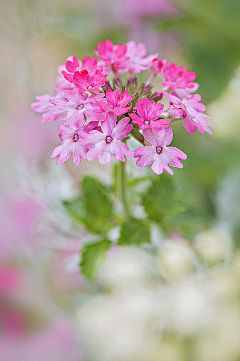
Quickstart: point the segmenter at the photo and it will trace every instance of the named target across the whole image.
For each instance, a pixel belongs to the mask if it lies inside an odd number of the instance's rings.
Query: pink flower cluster
[[[73,155],[73,161],[77,166],[82,159],[93,160],[97,158],[102,165],[110,162],[113,157],[125,163],[125,157],[133,157],[138,158],[136,164],[140,167],[151,165],[151,169],[157,174],[161,174],[164,170],[170,174],[174,174],[169,166],[183,168],[181,161],[187,159],[187,155],[177,148],[168,146],[173,140],[173,132],[170,124],[175,120],[183,118],[183,125],[189,134],[193,134],[196,128],[200,133],[207,132],[212,135],[211,129],[213,125],[209,117],[204,112],[206,108],[201,102],[201,95],[193,94],[200,86],[194,82],[196,74],[181,66],[157,58],[158,54],[147,55],[146,47],[143,43],[137,44],[132,40],[124,44],[114,45],[109,39],[104,42],[100,41],[95,52],[99,60],[95,57],[85,57],[82,62],[74,56],[67,59],[66,64],[59,67],[59,74],[56,79],[55,96],[48,94],[36,97],[36,102],[32,103],[32,109],[42,114],[42,122],[60,120],[59,133],[61,144],[55,148],[52,154],[52,158],[58,158],[57,164],[65,162]],[[144,71],[150,72],[145,82],[138,87],[136,74]],[[141,143],[140,147],[132,151],[126,143],[131,136]],[[159,76],[162,80],[162,88],[157,91],[153,91],[153,80]],[[165,111],[163,104],[159,102],[164,96],[169,103]],[[123,83],[123,73],[126,73],[126,83]]]

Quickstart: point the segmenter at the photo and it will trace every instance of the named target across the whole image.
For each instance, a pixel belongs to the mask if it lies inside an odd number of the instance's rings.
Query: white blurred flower
[[[147,292],[142,289],[141,290],[132,292],[130,291],[128,295],[124,294],[123,295],[101,296],[96,297],[81,307],[77,317],[77,321],[81,331],[89,347],[89,352],[95,360],[102,360],[130,361],[134,360],[139,361],[145,361],[152,345],[153,337],[153,329],[150,324],[156,317],[156,310],[155,297],[151,292]]]
[[[173,330],[183,334],[190,334],[198,332],[209,325],[214,314],[214,307],[213,298],[207,287],[191,282],[179,283],[176,287],[172,287],[169,291],[169,294],[165,301],[167,314],[166,322],[166,326]]]
[[[179,279],[191,274],[194,269],[194,253],[188,245],[185,240],[180,238],[178,239],[167,239],[159,249],[157,256],[159,270],[161,275],[167,280]]]
[[[230,240],[222,235],[214,229],[209,229],[199,233],[195,238],[194,241],[195,248],[198,254],[203,261],[209,265],[213,265],[218,263],[224,261],[224,260],[228,254],[230,246]]]
[[[240,314],[239,307],[236,307],[227,305],[226,307],[220,308],[218,314],[216,318],[216,322],[212,325],[212,329],[207,332],[208,333],[203,334],[201,338],[197,340],[195,349],[194,360],[199,361],[234,361],[239,360],[240,356]]]
[[[149,255],[141,249],[132,247],[127,247],[123,248],[117,248],[113,251],[109,253],[105,262],[101,270],[101,278],[103,282],[110,286],[121,290],[122,292],[125,288],[127,290],[138,287],[138,285],[142,283],[149,276],[151,268],[151,259]]]

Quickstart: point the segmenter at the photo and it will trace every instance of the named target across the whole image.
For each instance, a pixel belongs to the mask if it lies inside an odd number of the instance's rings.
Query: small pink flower
[[[170,122],[170,120],[162,119],[157,120],[161,114],[163,109],[164,105],[160,103],[156,104],[155,101],[151,101],[150,102],[148,98],[143,99],[145,100],[139,99],[136,106],[137,112],[139,116],[137,114],[131,113],[129,115],[132,119],[133,123],[134,123],[138,124],[140,129],[145,129],[155,127],[153,128],[158,128],[160,129],[167,126]]]
[[[64,92],[68,90],[72,90],[74,86],[74,84],[65,79],[62,73],[64,71],[66,71],[66,67],[65,65],[61,65],[58,67],[58,71],[59,75],[56,76],[56,81],[57,85],[54,87],[54,91],[56,95],[56,96],[61,98],[64,97]],[[68,57],[68,61],[69,61],[74,57]]]
[[[212,134],[210,127],[214,126],[212,122],[210,117],[203,113],[207,107],[204,104],[200,103],[201,97],[199,94],[195,94],[189,99],[183,98],[182,100],[176,96],[165,91],[163,93],[170,101],[170,105],[168,109],[170,116],[179,119],[183,116],[184,120],[183,126],[191,136],[194,133],[196,128],[200,133],[208,132],[206,133]]]
[[[107,75],[102,73],[102,69],[96,69],[96,71],[90,76],[87,70],[77,71],[74,73],[73,78],[73,82],[77,88],[78,88],[82,91],[86,91],[87,90],[90,92],[95,91],[93,92],[98,91],[100,87],[104,85],[106,80]]]
[[[49,101],[50,99],[54,99],[54,96],[50,94],[43,94],[45,95],[40,95],[36,96],[36,102],[31,103],[31,107],[35,112],[39,113],[43,113],[42,116],[42,123],[58,120],[58,116],[49,112],[48,108],[50,104]]]
[[[98,102],[102,100],[104,94],[91,95],[89,98],[87,94],[82,93],[79,89],[75,88],[71,91],[65,91],[65,99],[53,99],[49,102],[53,105],[49,107],[49,111],[59,117],[64,116],[60,121],[62,125],[68,125],[72,129],[77,129],[83,126],[88,117],[91,121],[105,121],[105,115],[98,105]]]
[[[104,86],[107,74],[102,73],[103,69],[98,68],[97,59],[94,57],[92,58],[88,56],[84,58],[82,63],[74,56],[72,61],[68,60],[66,63],[66,68],[67,72],[63,70],[62,73],[65,79],[70,82],[83,91],[87,90],[91,92],[94,91],[98,91],[99,87]]]
[[[196,73],[194,72],[188,72],[188,68],[183,68],[182,66],[178,66],[174,63],[171,63],[168,67],[163,70],[163,74],[165,79],[162,83],[164,87],[170,87],[171,90],[175,90],[178,95],[182,97],[187,97],[185,98],[191,97],[191,93],[195,92],[199,87],[198,83],[193,83],[196,77]]]
[[[187,159],[187,155],[176,147],[166,147],[172,142],[173,136],[172,128],[168,127],[160,130],[152,128],[153,129],[144,129],[143,134],[144,138],[153,146],[142,146],[138,148],[134,151],[134,157],[139,158],[136,163],[138,167],[142,167],[148,165],[152,165],[151,168],[153,172],[159,175],[163,173],[164,170],[173,176],[174,172],[168,167],[171,166],[179,168],[183,168],[183,164],[179,161]]]
[[[147,53],[146,45],[143,43],[136,44],[136,42],[134,41],[130,41],[126,43],[127,48],[126,55],[129,58],[123,65],[126,70],[129,70],[134,73],[140,73],[140,72],[148,69],[149,65],[152,61],[153,59],[157,57],[158,53],[147,56],[146,57]]]
[[[110,162],[113,157],[125,163],[125,157],[133,157],[134,153],[130,151],[128,146],[123,142],[120,141],[127,137],[128,133],[132,130],[133,126],[129,124],[129,117],[122,118],[116,125],[117,120],[117,116],[112,112],[108,113],[106,121],[102,123],[101,128],[102,132],[95,130],[89,132],[89,134],[84,134],[80,133],[84,138],[80,143],[86,147],[93,148],[88,151],[87,155],[87,159],[90,161],[98,158],[100,164],[105,164]]]
[[[102,41],[98,42],[97,50],[94,50],[95,54],[108,65],[112,65],[116,69],[121,69],[121,63],[126,62],[129,58],[126,54],[127,50],[127,46],[123,44],[115,45],[108,39],[107,39],[105,43]]]
[[[118,90],[107,90],[106,95],[106,101],[108,102],[100,103],[99,104],[99,105],[103,111],[112,112],[113,112],[118,116],[120,116],[128,112],[132,107],[133,106],[126,107],[127,104],[133,99],[133,95],[128,95],[128,91],[126,90],[122,93]]]
[[[154,58],[149,65],[149,69],[153,74],[157,75],[157,74],[162,77],[163,71],[165,69],[168,67],[168,60],[164,59],[165,60],[159,60],[158,58]]]
[[[66,126],[60,124],[58,128],[59,130],[59,135],[62,141],[61,145],[56,147],[53,151],[51,158],[55,158],[59,157],[59,158],[56,164],[60,164],[66,162],[71,156],[73,153],[73,161],[75,165],[79,165],[82,158],[83,159],[87,159],[87,153],[88,149],[80,144],[80,140],[83,138],[79,134],[83,132],[87,133],[91,130],[98,128],[96,122],[91,122],[84,126],[79,129],[73,130]]]

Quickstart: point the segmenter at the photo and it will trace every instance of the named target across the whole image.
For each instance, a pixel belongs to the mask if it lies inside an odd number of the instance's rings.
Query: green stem
[[[120,160],[118,164],[117,175],[117,187],[118,195],[122,203],[124,209],[124,213],[126,218],[129,218],[130,216],[126,194],[126,171],[125,166],[126,162],[121,162]]]

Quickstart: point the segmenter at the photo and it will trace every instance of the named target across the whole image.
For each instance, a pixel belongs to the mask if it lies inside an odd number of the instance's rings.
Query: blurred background
[[[1,173],[0,206],[0,361],[186,361],[240,361],[240,152],[240,0],[11,0],[1,0],[0,35],[1,56],[0,69],[1,89],[0,157]],[[153,226],[151,234],[155,252],[142,248],[115,248],[110,251],[96,283],[88,286],[79,274],[79,253],[84,235],[74,225],[63,207],[63,202],[76,194],[79,181],[85,173],[97,174],[102,177],[109,173],[109,167],[92,162],[75,166],[70,159],[65,165],[57,166],[50,156],[53,148],[59,144],[57,123],[41,123],[41,116],[31,110],[30,105],[38,94],[52,93],[58,66],[64,64],[69,54],[81,59],[86,56],[94,56],[93,50],[99,41],[108,38],[116,44],[130,40],[146,43],[149,53],[159,52],[159,59],[166,59],[196,71],[202,99],[215,125],[213,136],[199,133],[189,136],[180,123],[174,126],[174,144],[189,155],[183,170],[176,170],[173,179],[177,191],[194,210],[177,221],[181,232],[173,232],[166,236]]]

